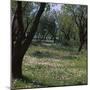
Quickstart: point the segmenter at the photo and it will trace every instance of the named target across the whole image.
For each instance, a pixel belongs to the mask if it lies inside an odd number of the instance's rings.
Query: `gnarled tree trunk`
[[[32,40],[35,34],[36,33],[40,18],[43,12],[45,7],[45,3],[41,3],[40,6],[40,7],[35,18],[33,23],[30,29],[30,31],[27,35],[26,37],[25,35],[26,33],[24,29],[23,20],[22,3],[21,1],[17,1],[17,8],[16,12],[15,19],[12,20],[14,20],[12,26],[12,64],[11,62],[12,66],[12,72],[11,70],[12,74],[12,77],[15,78],[22,78],[22,64],[23,58]]]

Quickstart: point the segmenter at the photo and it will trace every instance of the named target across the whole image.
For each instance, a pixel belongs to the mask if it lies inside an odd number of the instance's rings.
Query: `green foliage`
[[[59,32],[59,40],[60,40],[60,42],[65,45],[73,45],[73,43],[75,42],[75,40],[79,41],[76,39],[76,35],[78,35],[78,31],[73,19],[73,17],[72,16],[67,14],[66,12],[62,12],[58,14],[57,18],[58,17],[58,25],[59,25],[59,31],[58,32]],[[63,11],[63,10],[62,10]],[[73,41],[73,42],[72,41]],[[71,42],[72,42],[72,43]]]
[[[55,37],[56,31],[56,25],[55,20],[53,16],[50,16],[46,14],[45,14],[41,17],[40,21],[37,33],[36,32],[36,37],[40,39],[41,40],[45,39],[47,37]]]
[[[74,21],[79,31],[78,33],[79,37],[79,44],[80,42],[79,47],[78,51],[81,51],[82,48],[85,44],[87,47],[87,6],[83,5],[64,5],[65,12],[66,10],[68,14],[71,15],[72,15]]]
[[[56,39],[58,43],[61,43],[63,45],[69,45],[73,46],[74,45],[79,46],[79,41],[80,39],[79,34],[80,28],[77,26],[80,26],[80,22],[85,28],[86,31],[87,29],[87,6],[83,5],[69,5],[65,4],[61,5],[61,10],[53,10],[51,9],[55,7],[56,6],[57,8],[58,4],[53,4],[47,3],[46,8],[45,6],[45,10],[40,20],[39,27],[38,25],[38,30],[35,36],[36,39],[40,41],[42,40],[46,40],[49,39],[54,40]],[[23,10],[23,15],[24,29],[27,29],[27,32],[31,31],[30,30],[30,28],[37,12],[39,7],[39,3],[34,2],[30,3],[32,2],[22,2]],[[15,13],[16,7],[16,2],[12,1],[12,12]],[[82,21],[81,19],[82,17]]]

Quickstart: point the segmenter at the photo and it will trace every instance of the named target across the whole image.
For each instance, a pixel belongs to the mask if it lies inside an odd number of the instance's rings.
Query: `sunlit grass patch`
[[[76,85],[86,85],[87,83],[87,55],[85,50],[80,53],[77,53],[76,50],[70,50],[69,52],[69,48],[66,50],[62,48],[58,47],[59,49],[60,50],[56,49],[55,50],[55,46],[51,47],[47,47],[39,45],[40,46],[31,46],[27,52],[24,58],[23,63],[23,68],[22,66],[23,71],[23,75],[28,78],[28,82],[27,80],[17,80],[13,85],[14,88],[33,88],[44,87],[59,86]]]

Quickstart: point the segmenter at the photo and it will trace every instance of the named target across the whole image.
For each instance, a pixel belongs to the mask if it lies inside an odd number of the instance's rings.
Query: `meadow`
[[[55,44],[43,43],[42,44],[32,43],[32,44],[25,55],[23,61],[22,71],[23,71],[24,78],[20,80],[16,79],[12,81],[12,87],[13,89],[26,88],[35,88],[52,87],[68,86],[79,85],[86,85],[87,83],[87,51],[84,49],[83,48],[81,52],[77,52],[77,47],[60,46],[59,44]]]

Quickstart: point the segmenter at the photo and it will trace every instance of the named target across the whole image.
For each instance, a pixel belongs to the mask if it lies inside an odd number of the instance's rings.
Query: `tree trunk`
[[[83,46],[83,43],[80,43],[80,45],[78,51],[79,52],[80,52]]]
[[[87,40],[86,41],[87,37],[87,31],[85,31],[84,27],[80,27],[79,35],[80,43],[78,51],[79,52],[82,50],[83,46]],[[86,42],[86,44],[87,44],[87,43]]]
[[[20,56],[16,55],[16,57],[12,57],[12,77],[15,78],[22,78],[22,63],[23,57],[21,58]]]
[[[40,18],[43,12],[45,7],[45,3],[41,3],[39,10],[36,16],[32,25],[30,29],[30,33],[26,36],[28,37],[25,37],[24,33],[25,35],[23,22],[22,11],[22,5],[21,1],[17,1],[17,12],[15,16],[18,16],[16,17],[17,21],[16,19],[18,25],[17,30],[16,29],[17,33],[14,40],[13,38],[12,39],[12,77],[15,78],[22,78],[22,64],[23,58],[26,52],[29,47],[29,45],[30,45],[33,38],[35,34],[36,33]],[[16,33],[14,32],[13,31],[12,36],[13,37],[13,35]],[[22,43],[23,42],[25,43]]]

